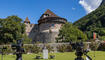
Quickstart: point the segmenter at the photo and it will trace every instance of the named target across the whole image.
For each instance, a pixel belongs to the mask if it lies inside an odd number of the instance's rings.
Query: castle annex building
[[[61,28],[62,24],[64,24],[68,21],[64,18],[62,18],[58,16],[48,9],[43,15],[42,13],[42,15],[38,21],[38,24],[31,24],[27,16],[24,22],[26,25],[26,34],[27,34],[29,38],[31,38],[33,42],[39,42],[46,43],[44,42],[51,43],[55,43],[56,41],[56,37],[57,37],[59,33],[59,29]]]

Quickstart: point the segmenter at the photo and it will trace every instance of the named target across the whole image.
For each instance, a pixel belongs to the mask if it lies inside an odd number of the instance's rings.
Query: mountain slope
[[[105,0],[103,0],[101,4],[99,5],[103,5],[105,2]]]
[[[103,2],[101,4],[96,10],[85,16],[79,20],[75,22],[74,23],[75,27],[76,26],[81,30],[86,33],[89,40],[91,40],[93,37],[93,32],[95,32],[99,35],[96,36],[101,40],[105,40],[105,0],[103,0]]]
[[[99,8],[96,9],[96,10],[89,14],[85,16],[79,20],[75,22],[74,21],[74,25],[78,26],[82,31],[88,31],[95,28],[104,28],[105,26],[105,0],[103,0],[103,1],[99,7]]]

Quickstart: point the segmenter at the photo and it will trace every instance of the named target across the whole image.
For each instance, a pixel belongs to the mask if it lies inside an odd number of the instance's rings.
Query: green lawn
[[[54,55],[56,55],[55,59],[47,59],[50,60],[74,60],[75,56],[76,57],[74,52],[66,52],[64,53],[54,53]],[[95,55],[95,60],[105,60],[105,52],[99,51],[95,52],[96,57]],[[24,54],[23,55],[23,60],[38,60],[33,58],[37,55],[35,54],[26,54],[28,55]],[[4,55],[4,59],[2,60],[15,60],[16,58],[16,56],[14,55]],[[93,59],[94,60],[94,52],[90,52],[88,53]],[[44,59],[39,59],[42,60]],[[0,57],[1,58],[1,55]],[[84,57],[85,57],[85,56],[84,55]],[[2,59],[0,59],[0,60],[1,60]]]

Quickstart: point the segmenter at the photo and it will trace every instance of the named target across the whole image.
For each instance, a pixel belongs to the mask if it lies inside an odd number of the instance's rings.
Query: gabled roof
[[[30,21],[27,16],[24,22],[25,23],[30,23]]]

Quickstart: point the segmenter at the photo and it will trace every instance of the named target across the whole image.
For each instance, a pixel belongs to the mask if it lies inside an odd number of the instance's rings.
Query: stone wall
[[[28,37],[32,39],[32,43],[35,42],[43,42],[41,43],[45,42],[50,43],[55,43],[56,41],[56,37],[58,36],[60,28],[61,28],[62,24],[63,23],[57,22],[45,22],[47,23],[42,23],[38,25],[39,24],[33,24],[25,23],[26,27],[26,33],[28,36]]]
[[[55,22],[57,23],[44,23],[39,25],[39,30],[40,40],[44,42],[45,42],[49,43],[47,42],[51,43],[55,43],[56,41],[56,37],[57,37],[59,33],[59,29],[60,29],[62,25],[63,24],[59,23]]]
[[[41,48],[42,48],[46,45],[47,46],[53,47],[54,52],[58,52],[58,48],[56,47],[63,45],[69,46],[68,45],[70,44],[68,43],[47,43],[45,44],[41,43],[39,44],[34,44],[36,45]],[[23,44],[26,45],[35,45],[33,44]]]
[[[62,24],[60,23],[55,22],[57,23],[52,23],[48,22],[50,23],[43,23],[39,25],[39,31],[42,32],[49,32],[49,28],[50,29],[54,31],[59,31],[60,28]]]
[[[25,23],[26,27],[26,30],[25,31],[27,35],[29,35],[31,31],[34,26],[34,24]]]
[[[28,36],[28,37],[32,39],[33,41],[34,39],[38,33],[38,25],[36,24],[35,23]]]

